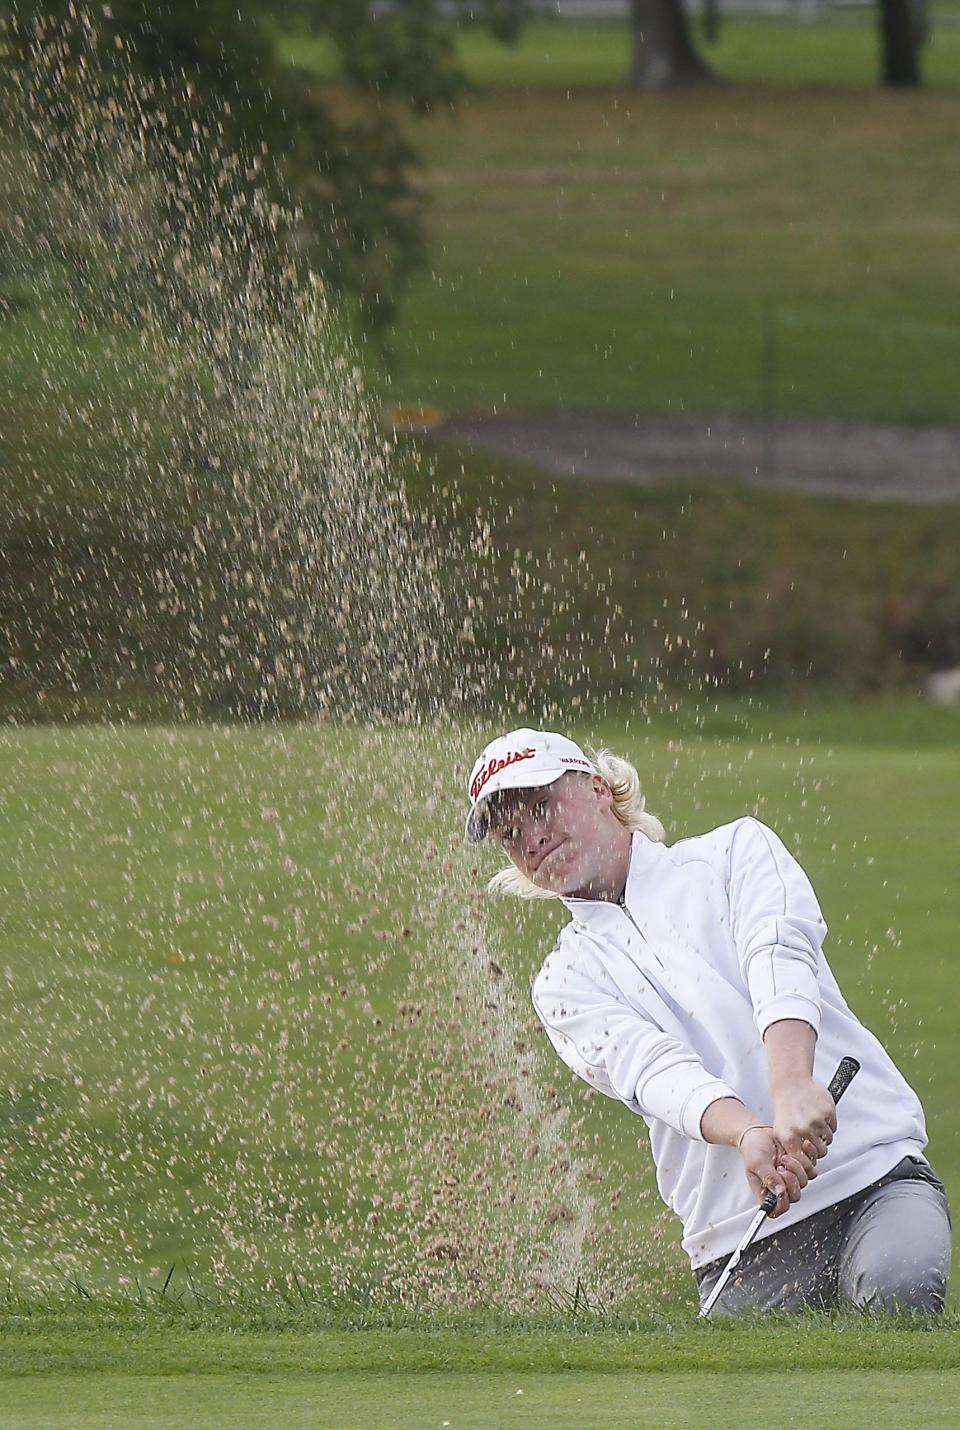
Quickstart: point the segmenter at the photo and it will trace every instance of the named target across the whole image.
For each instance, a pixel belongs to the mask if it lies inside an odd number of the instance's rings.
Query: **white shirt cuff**
[[[821,1012],[819,1003],[800,994],[792,993],[777,996],[755,1011],[755,1021],[762,1040],[765,1030],[773,1023],[785,1019],[795,1019],[803,1021],[811,1025],[819,1035]]]
[[[720,1081],[712,1081],[693,1090],[687,1097],[682,1106],[680,1117],[682,1130],[687,1137],[702,1142],[706,1141],[700,1127],[702,1116],[709,1105],[723,1098],[731,1098],[742,1101],[736,1092]]]

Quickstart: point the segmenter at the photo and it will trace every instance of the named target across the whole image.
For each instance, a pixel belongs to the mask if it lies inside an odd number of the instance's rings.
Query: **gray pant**
[[[748,1309],[798,1311],[806,1307],[827,1308],[849,1303],[865,1308],[942,1313],[951,1253],[951,1219],[944,1185],[924,1160],[906,1156],[893,1170],[864,1190],[749,1247],[711,1313],[711,1318]],[[695,1270],[702,1305],[729,1258],[723,1258]]]

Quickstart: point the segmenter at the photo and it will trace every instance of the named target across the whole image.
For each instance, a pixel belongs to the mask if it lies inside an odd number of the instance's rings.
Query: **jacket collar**
[[[656,859],[658,852],[663,846],[650,839],[640,831],[633,831],[623,900],[630,903],[636,890],[637,882]],[[617,901],[588,899],[565,896],[560,896],[560,900],[573,914],[582,919],[617,907]]]

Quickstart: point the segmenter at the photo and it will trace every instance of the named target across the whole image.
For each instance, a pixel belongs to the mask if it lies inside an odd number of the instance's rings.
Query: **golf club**
[[[735,1249],[722,1273],[699,1313],[699,1318],[707,1318],[722,1293],[745,1252],[755,1239],[765,1219],[774,1210],[777,1200],[776,1194],[769,1190],[762,1200],[756,1216],[739,1244]],[[859,1062],[851,1057],[843,1057],[828,1087],[835,1104],[839,1103],[841,1097],[860,1068]]]

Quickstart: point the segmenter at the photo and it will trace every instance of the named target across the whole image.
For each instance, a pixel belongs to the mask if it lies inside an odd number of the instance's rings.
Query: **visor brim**
[[[553,771],[538,771],[534,779],[528,780],[504,778],[495,788],[485,793],[468,814],[465,823],[465,833],[467,842],[476,845],[484,841],[489,831],[489,801],[498,793],[527,788],[538,788],[552,784],[564,774],[571,772],[566,768],[559,768]],[[584,774],[591,771],[579,771]]]

